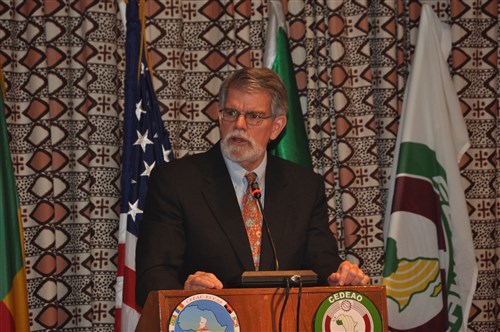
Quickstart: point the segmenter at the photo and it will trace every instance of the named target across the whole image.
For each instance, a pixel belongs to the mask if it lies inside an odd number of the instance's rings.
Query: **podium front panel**
[[[164,290],[150,293],[136,331],[171,331],[182,325],[186,329],[210,330],[215,324],[225,326],[227,331],[279,331],[280,317],[286,297],[286,290],[282,288],[239,288],[217,290],[209,289],[200,291]],[[358,324],[357,330],[363,325],[362,331],[387,331],[387,308],[385,286],[348,286],[346,287],[304,287],[299,297],[299,288],[290,288],[282,320],[282,331],[295,331],[297,326],[297,311],[300,296],[299,331],[327,330],[342,331]],[[196,322],[186,320],[190,316],[196,317]]]

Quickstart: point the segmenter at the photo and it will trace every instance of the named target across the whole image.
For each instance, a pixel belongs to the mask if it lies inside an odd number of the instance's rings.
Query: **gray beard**
[[[231,145],[230,141],[231,135],[228,135],[225,139],[221,140],[221,149],[224,156],[232,161],[237,163],[244,167],[246,165],[250,165],[254,163],[265,153],[265,149],[256,146],[253,141],[250,141],[250,146],[243,146],[245,147]]]

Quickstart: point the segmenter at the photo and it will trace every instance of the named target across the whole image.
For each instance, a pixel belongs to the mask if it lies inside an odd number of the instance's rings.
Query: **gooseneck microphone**
[[[257,202],[257,207],[258,205],[259,212],[262,218],[262,222],[266,230],[272,250],[274,258],[275,264],[275,270],[278,271],[279,269],[279,262],[277,253],[275,245],[268,225],[265,218],[263,211],[262,203],[261,200],[262,192],[259,187],[258,183],[254,181],[254,182],[251,183],[251,193],[253,197]]]
[[[251,188],[251,193],[254,198],[258,201],[260,207],[260,200],[262,193],[262,192],[259,187],[258,183],[254,181],[250,184]]]
[[[275,270],[265,271],[244,271],[241,277],[241,286],[246,287],[278,287],[291,284],[294,285],[316,285],[318,281],[318,277],[316,273],[311,270],[280,270],[279,260],[275,244],[269,227],[263,212],[262,201],[261,203],[262,192],[257,182],[254,181],[249,184],[253,198],[257,201],[257,205],[262,218],[262,223],[266,230],[274,258],[275,264]]]
[[[300,306],[302,290],[302,286],[306,283],[313,285],[317,284],[317,274],[310,270],[284,271],[279,271],[279,262],[276,248],[269,228],[264,215],[261,199],[262,193],[257,182],[250,183],[251,194],[256,201],[262,219],[262,223],[266,230],[275,260],[275,271],[248,271],[243,273],[242,278],[242,285],[245,286],[251,285],[256,286],[263,286],[267,285],[276,286],[285,286],[285,296],[279,318],[279,331],[282,332],[282,324],[285,310],[288,300],[290,292],[290,286],[297,285],[299,286],[298,298],[296,316],[296,330],[299,331],[300,311]]]

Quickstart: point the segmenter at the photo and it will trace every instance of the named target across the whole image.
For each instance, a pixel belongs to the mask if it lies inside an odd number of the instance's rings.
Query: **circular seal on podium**
[[[240,332],[240,327],[237,316],[231,306],[224,300],[216,295],[208,294],[196,294],[185,299],[177,305],[170,316],[168,330],[169,332],[196,331],[217,331]]]
[[[315,331],[323,331],[327,332],[342,331],[362,331],[367,332],[383,330],[382,319],[381,315],[373,302],[366,296],[358,292],[350,290],[334,292],[324,300],[318,308],[314,320],[314,327]]]

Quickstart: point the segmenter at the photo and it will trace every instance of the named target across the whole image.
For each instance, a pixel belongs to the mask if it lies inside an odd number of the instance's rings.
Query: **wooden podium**
[[[209,289],[201,291],[168,290],[154,291],[149,294],[141,315],[136,331],[168,331],[173,311],[178,312],[186,299],[195,298],[194,294],[204,298],[213,294],[215,298],[221,298],[237,316],[239,331],[279,331],[279,321],[282,308],[285,301],[286,292],[284,288],[234,288],[218,290]],[[334,303],[340,308],[341,304],[343,311],[345,306],[352,302],[342,300],[351,298],[369,302],[382,320],[379,325],[371,326],[371,330],[376,332],[383,331],[388,331],[387,314],[387,307],[385,286],[347,286],[343,287],[303,287],[300,302],[299,331],[311,331],[318,330],[318,324],[315,328],[315,316],[319,309]],[[299,288],[291,288],[283,315],[282,326],[282,331],[296,331],[297,308],[299,297]],[[354,305],[362,314],[364,305],[360,301],[361,305]],[[365,312],[364,317],[367,322],[369,314]],[[326,310],[331,313],[331,308]]]

